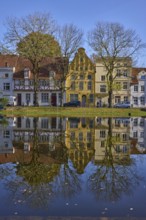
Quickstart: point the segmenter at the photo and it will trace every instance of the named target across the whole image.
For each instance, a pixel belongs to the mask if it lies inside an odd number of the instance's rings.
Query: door
[[[21,101],[22,97],[21,99],[21,94],[17,94],[17,105],[20,106],[21,106]]]
[[[56,102],[57,100],[56,93],[52,93],[51,98],[51,104],[52,106],[56,106],[57,103]]]

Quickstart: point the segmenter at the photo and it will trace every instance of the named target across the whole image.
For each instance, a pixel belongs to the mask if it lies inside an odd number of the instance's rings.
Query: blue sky
[[[5,32],[5,28],[4,23],[8,16],[14,16],[19,17],[24,16],[30,14],[34,12],[49,12],[56,21],[60,25],[68,23],[73,23],[83,30],[85,33],[93,28],[96,22],[101,21],[118,22],[122,24],[127,28],[134,29],[144,42],[146,42],[146,0],[1,0],[0,13],[0,38],[1,40]],[[139,65],[146,66],[146,55],[143,54],[139,60]]]

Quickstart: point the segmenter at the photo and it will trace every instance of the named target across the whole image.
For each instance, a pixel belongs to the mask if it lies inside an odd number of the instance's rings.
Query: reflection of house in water
[[[12,144],[13,130],[13,119],[11,118],[5,119],[7,118],[2,118],[0,121],[0,154],[4,154],[6,155],[10,153],[14,153],[13,142]]]
[[[102,161],[105,157],[109,149],[111,150],[112,156],[114,160],[119,159],[123,159],[126,157],[124,156],[129,156],[130,152],[130,142],[129,138],[130,126],[130,119],[128,118],[96,118],[95,121],[95,160],[98,161]]]
[[[146,143],[145,145],[146,141],[146,118],[140,117],[132,117],[130,122],[130,134],[132,149],[133,154],[134,152],[139,153],[137,152],[142,153],[146,152]]]
[[[14,143],[23,143],[24,150],[25,152],[29,151],[31,146],[34,139],[34,131],[35,127],[33,126],[37,126],[37,136],[38,144],[41,145],[46,145],[46,143],[50,150],[53,150],[55,146],[54,143],[55,142],[58,135],[65,131],[65,119],[61,118],[51,117],[50,118],[44,117],[37,118],[29,117],[16,117],[15,120],[16,126],[14,131],[14,135],[13,139]]]
[[[89,163],[94,155],[94,118],[68,118],[68,120],[66,122],[66,145],[69,150],[69,156],[73,163],[75,168],[76,168],[79,173],[82,173],[87,164]]]

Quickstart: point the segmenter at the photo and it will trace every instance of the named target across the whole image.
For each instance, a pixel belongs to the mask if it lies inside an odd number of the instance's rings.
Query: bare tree
[[[145,46],[140,38],[136,33],[135,30],[123,28],[125,27],[118,23],[99,22],[95,25],[94,29],[89,32],[88,35],[88,42],[90,46],[96,54],[96,55],[101,61],[106,70],[106,76],[108,87],[108,100],[109,107],[112,107],[112,100],[113,88],[114,82],[117,76],[114,72],[114,71],[116,67],[117,59],[122,58],[123,60],[128,58],[134,58],[137,53]]]
[[[59,42],[61,46],[63,56],[64,56],[70,59],[75,53],[79,47],[81,47],[83,40],[83,31],[73,24],[66,24],[60,28],[59,33]]]
[[[14,17],[9,17],[7,18],[5,23],[7,30],[5,34],[5,42],[10,45],[16,47],[17,43],[21,41],[24,37],[29,35],[30,33],[35,32],[39,32],[43,34],[47,34],[52,35],[54,36],[58,29],[58,27],[55,20],[53,19],[49,13],[42,13],[36,12],[33,14],[29,14],[28,16],[20,18]]]
[[[57,30],[57,26],[55,20],[48,14],[34,13],[34,14],[26,16],[27,17],[17,18],[8,18],[7,21],[7,31],[5,36],[5,40],[7,45],[10,45],[10,50],[12,50],[16,53],[26,58],[31,62],[32,66],[32,71],[34,78],[34,105],[38,106],[38,99],[37,95],[38,85],[38,76],[41,63],[43,59],[43,58],[47,57],[60,56],[61,54],[59,43],[58,43],[53,35],[54,35]]]

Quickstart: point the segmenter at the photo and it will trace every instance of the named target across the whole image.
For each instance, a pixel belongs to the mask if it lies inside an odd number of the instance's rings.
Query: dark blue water
[[[113,126],[111,132],[110,121],[105,127],[105,118],[104,121],[104,127],[100,125],[100,127],[90,121],[85,127],[85,121],[83,127],[77,126],[82,120],[75,120],[72,127],[69,120],[63,119],[65,124],[61,126],[53,119],[52,127],[44,128],[40,128],[40,124],[47,127],[46,122],[39,122],[37,128],[35,122],[32,128],[27,128],[14,123],[14,126],[1,126],[0,132],[2,139],[1,138],[0,171],[0,216],[81,216],[86,217],[90,216],[97,217],[101,216],[108,217],[146,217],[146,157],[144,144],[145,128],[144,126],[134,138],[132,131],[135,132],[136,128],[132,126],[133,120],[129,119],[129,123],[125,122],[126,126],[119,128],[119,123],[117,131]],[[79,136],[82,144],[78,143],[77,137]],[[119,130],[121,135],[123,139],[119,138]],[[7,140],[8,145],[4,146]],[[95,118],[95,122],[100,121]],[[124,135],[128,133],[128,138]]]

